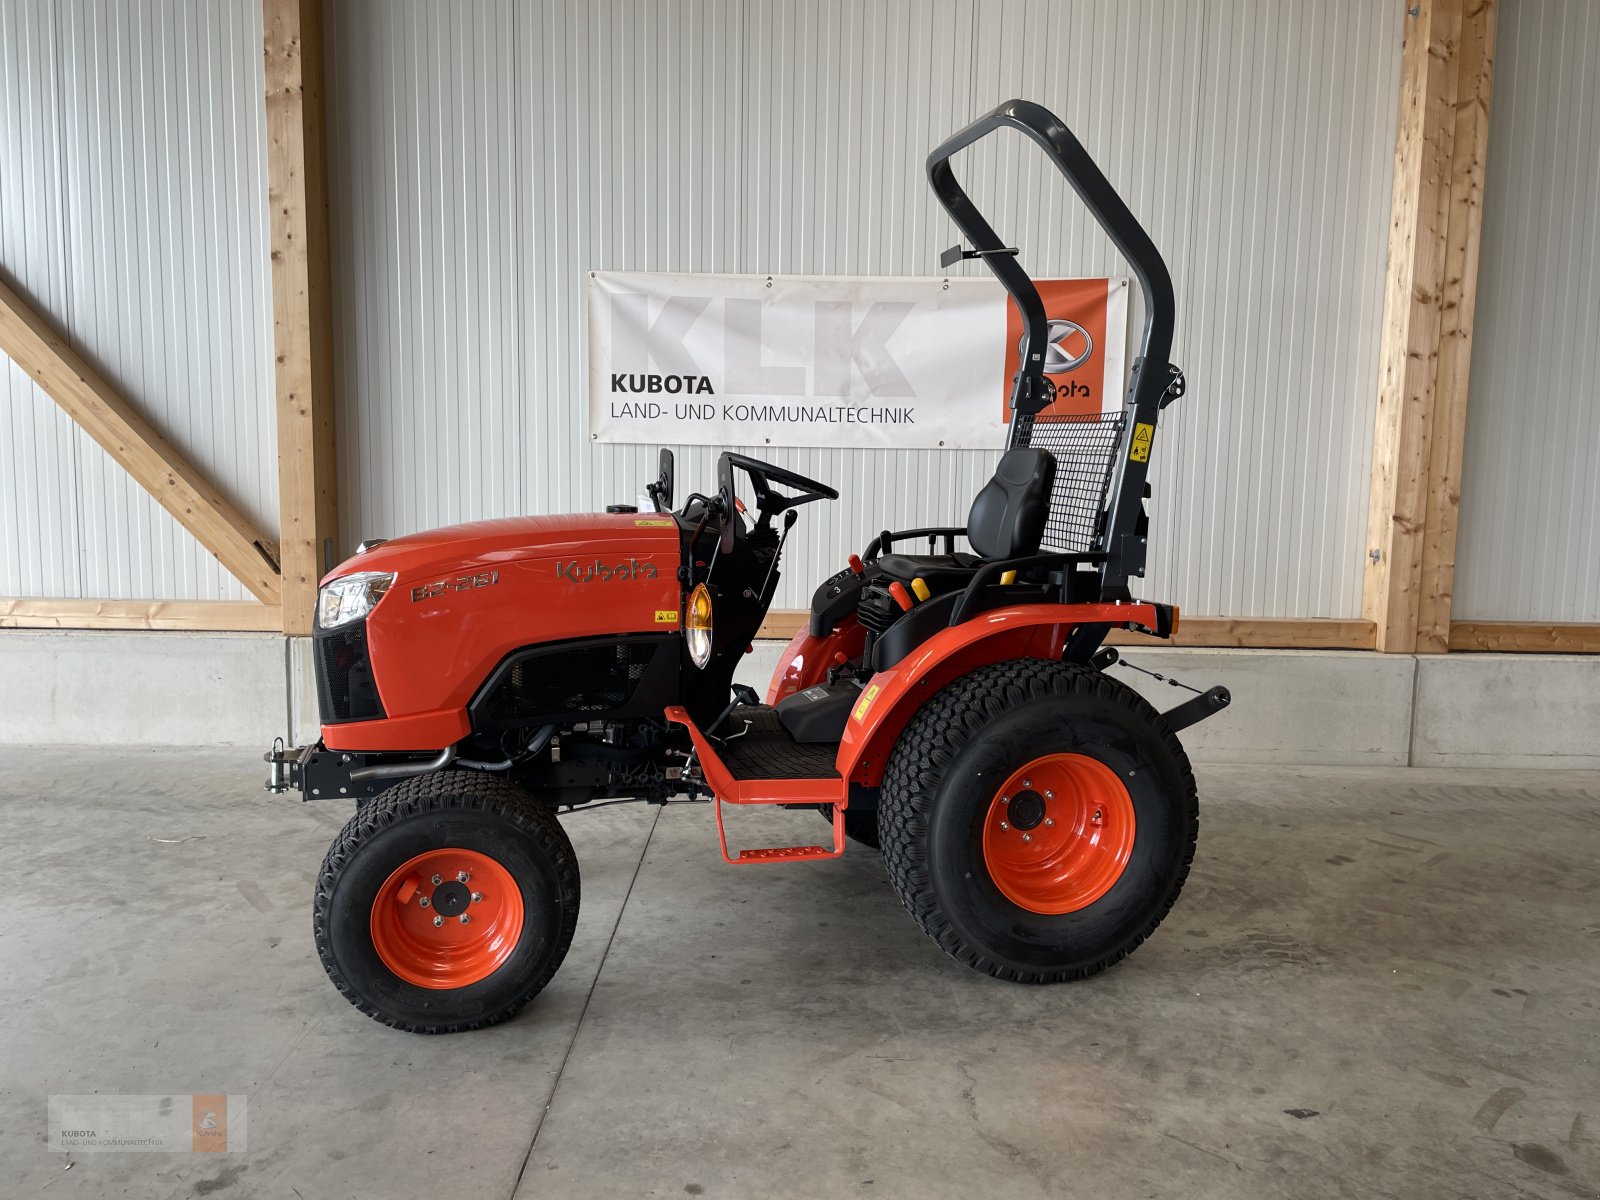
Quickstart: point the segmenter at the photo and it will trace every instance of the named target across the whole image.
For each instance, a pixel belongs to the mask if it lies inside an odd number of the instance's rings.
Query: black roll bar
[[[956,153],[1001,128],[1017,129],[1038,144],[1072,187],[1132,269],[1142,294],[1145,314],[1139,355],[1134,359],[1127,400],[1128,420],[1108,508],[1103,547],[1107,557],[1102,577],[1107,596],[1126,594],[1128,575],[1143,573],[1144,541],[1138,530],[1149,455],[1157,413],[1181,391],[1180,374],[1168,361],[1175,327],[1175,301],[1169,270],[1151,238],[1070,129],[1046,107],[1015,98],[1005,102],[948,138],[930,153],[926,166],[930,186],[975,250],[946,257],[946,265],[960,257],[980,257],[1006,289],[1021,314],[1024,331],[1019,373],[1013,383],[1010,445],[1025,444],[1032,417],[1049,405],[1054,393],[1042,370],[1049,323],[1038,290],[1016,258],[1016,251],[1002,241],[956,179],[950,160]]]

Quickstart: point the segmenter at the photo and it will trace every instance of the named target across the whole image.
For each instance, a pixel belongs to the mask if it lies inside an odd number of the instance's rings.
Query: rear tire
[[[1155,710],[1134,691],[1091,668],[1046,660],[1022,659],[981,667],[942,689],[908,724],[889,759],[880,796],[879,824],[890,881],[915,920],[947,953],[976,970],[1009,980],[1036,983],[1068,981],[1091,976],[1123,958],[1152,933],[1177,899],[1193,856],[1199,819],[1193,771],[1177,738]]]
[[[353,1005],[378,1021],[410,1032],[441,1033],[482,1028],[508,1019],[547,984],[562,961],[574,936],[580,895],[578,867],[569,839],[553,814],[525,792],[495,777],[467,771],[449,771],[406,779],[361,806],[330,846],[317,883],[313,919],[316,950],[332,982]]]

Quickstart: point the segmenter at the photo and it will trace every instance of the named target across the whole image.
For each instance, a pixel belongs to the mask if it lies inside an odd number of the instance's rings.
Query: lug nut
[[[436,928],[441,927],[445,921],[442,916],[436,914],[433,919],[433,923]]]
[[[1002,831],[1005,831],[1009,829],[1008,822],[1002,821],[999,826]]]
[[[477,903],[482,901],[483,897],[481,892],[474,892],[470,894],[472,903]]]
[[[1027,842],[1031,842],[1031,834],[1024,833],[1022,836],[1022,840],[1026,843]]]
[[[1002,795],[1000,798],[1002,804],[1009,804],[1010,797],[1007,795]]]
[[[1103,820],[1103,815],[1102,810],[1096,808],[1092,819],[1097,822]]]
[[[436,886],[442,883],[442,876],[438,874],[434,874],[431,878],[431,882]]]
[[[1053,791],[1047,790],[1044,793],[1044,795],[1047,800],[1052,799],[1054,795]]]
[[[430,898],[426,895],[420,895],[418,902],[420,907],[427,908],[430,904]]]
[[[470,876],[468,872],[464,870],[458,872],[456,879],[459,882],[465,883],[469,880]]]
[[[1023,787],[1026,789],[1031,789],[1031,780],[1025,778],[1023,782]]]
[[[463,925],[469,924],[471,919],[468,914],[463,913],[459,918],[459,922]]]

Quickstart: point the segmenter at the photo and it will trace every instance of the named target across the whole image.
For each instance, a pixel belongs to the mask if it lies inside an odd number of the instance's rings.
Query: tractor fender
[[[803,625],[783,650],[768,689],[766,703],[774,706],[784,698],[808,687],[827,682],[830,670],[840,661],[849,661],[860,657],[863,651],[866,631],[855,615],[851,614],[826,636],[820,638],[813,635],[808,625]]]
[[[1155,635],[1163,626],[1155,605],[1140,602],[1072,604],[1033,604],[995,609],[933,635],[894,666],[873,674],[847,720],[836,763],[841,777],[851,783],[878,786],[895,743],[919,707],[948,682],[983,665],[1018,658],[1059,659],[1074,627],[1091,623],[1133,628]]]

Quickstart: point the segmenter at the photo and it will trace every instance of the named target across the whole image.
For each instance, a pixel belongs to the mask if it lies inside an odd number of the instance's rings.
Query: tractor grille
[[[1080,554],[1094,550],[1102,532],[1107,494],[1125,426],[1124,413],[1096,416],[1037,419],[1019,415],[1017,444],[1047,449],[1055,457],[1056,467],[1049,514],[1040,548]]]
[[[472,706],[474,722],[479,728],[505,727],[537,719],[594,714],[620,715],[628,711],[654,667],[654,673],[675,676],[676,654],[671,638],[637,637],[609,639],[522,651],[503,662]]]
[[[329,724],[385,718],[386,713],[376,686],[368,648],[365,621],[339,629],[317,633],[314,639],[316,677],[322,723]]]

